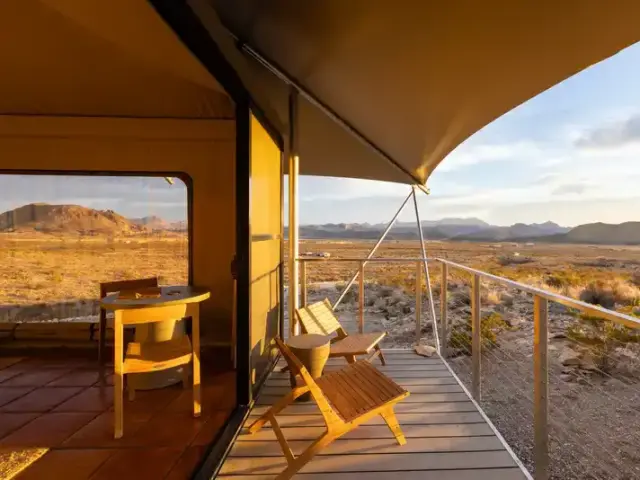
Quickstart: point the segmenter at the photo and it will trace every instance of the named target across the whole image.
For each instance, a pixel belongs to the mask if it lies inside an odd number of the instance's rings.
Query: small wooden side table
[[[301,362],[309,372],[311,376],[315,379],[319,378],[322,374],[324,368],[329,357],[330,349],[330,337],[316,334],[302,334],[288,339],[287,345],[292,352]],[[303,402],[311,400],[311,394],[308,392],[298,398],[297,401]],[[291,374],[291,385],[293,389],[296,385],[295,378]]]

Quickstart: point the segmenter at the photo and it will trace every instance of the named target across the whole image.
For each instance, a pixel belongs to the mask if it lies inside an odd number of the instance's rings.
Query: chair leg
[[[391,408],[381,413],[381,415],[387,425],[393,434],[399,445],[403,445],[406,444],[406,439],[397,420],[396,416],[392,408]]]
[[[199,310],[198,304],[195,304],[196,311],[192,315],[192,355],[193,398],[193,417],[200,417],[202,408],[201,401],[201,383],[200,360],[200,333]]]
[[[122,324],[119,318],[120,312],[116,310],[116,319],[114,327],[114,388],[113,392],[114,408],[114,438],[118,439],[123,436],[123,390],[124,384],[123,361],[123,329]]]
[[[308,391],[309,391],[309,387],[300,387],[292,390],[285,396],[279,400],[260,417],[249,427],[249,433],[253,434],[259,431],[266,422],[269,421],[269,416],[271,415],[275,417],[278,413],[289,405],[297,398]]]
[[[374,347],[376,351],[377,351],[380,358],[381,363],[384,367],[387,363],[382,351],[382,350],[379,345],[377,345]]]
[[[303,453],[290,462],[286,469],[277,476],[275,480],[289,480],[319,452],[333,442],[336,438],[334,434],[325,433],[325,434],[308,447]]]
[[[99,365],[103,365],[104,363],[105,348],[106,324],[106,318],[100,318],[99,325],[98,353],[98,361]]]

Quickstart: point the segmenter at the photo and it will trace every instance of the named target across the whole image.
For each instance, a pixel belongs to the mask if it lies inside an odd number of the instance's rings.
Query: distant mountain
[[[640,222],[626,222],[619,224],[614,224],[596,223],[580,225],[561,235],[556,235],[549,237],[549,241],[563,243],[579,243],[598,244],[621,245],[636,245],[640,244]]]
[[[142,227],[153,230],[165,230],[170,228],[170,224],[166,221],[159,217],[155,216],[148,216],[140,218],[132,218],[128,220],[133,223]]]
[[[112,210],[96,210],[76,205],[54,205],[39,203],[32,203],[0,214],[0,232],[25,232],[60,233],[109,234],[116,234],[135,233],[143,231],[143,227],[132,222],[123,216],[116,213]]]
[[[511,241],[566,233],[571,230],[566,227],[562,227],[552,222],[546,222],[542,224],[529,224],[517,223],[508,227],[491,227],[485,228],[478,231],[453,237],[456,240],[481,241]]]

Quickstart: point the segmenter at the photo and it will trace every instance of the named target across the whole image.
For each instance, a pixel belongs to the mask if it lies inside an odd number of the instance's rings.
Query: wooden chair
[[[393,410],[395,404],[407,397],[409,393],[379,371],[369,361],[360,361],[346,366],[340,370],[328,373],[314,380],[300,361],[281,340],[276,338],[276,342],[296,380],[297,387],[277,402],[264,414],[249,427],[249,433],[253,434],[260,430],[266,422],[270,422],[288,463],[287,468],[277,476],[277,480],[286,480],[291,478],[321,450],[337,439],[365,422],[378,415],[382,416],[399,445],[404,445],[406,441]],[[277,414],[305,392],[309,392],[320,410],[326,425],[326,431],[301,454],[296,457],[291,450],[276,419]]]
[[[355,363],[357,355],[366,355],[374,351],[367,360],[372,361],[376,356],[380,357],[382,365],[387,365],[379,344],[387,332],[379,332],[356,334],[348,334],[341,325],[335,315],[329,302],[326,298],[324,301],[318,302],[296,310],[295,315],[301,326],[304,333],[327,335],[337,334],[332,340],[330,357],[345,357],[349,363]]]
[[[104,298],[107,295],[115,292],[157,287],[159,282],[157,276],[149,278],[130,280],[108,282],[100,283],[100,299]],[[99,326],[99,331],[98,360],[100,365],[103,365],[105,358],[106,328],[107,324],[106,310],[100,307]]]
[[[114,310],[114,403],[115,439],[121,438],[123,434],[123,401],[124,379],[125,374],[154,372],[184,365],[182,372],[182,380],[184,388],[188,386],[189,372],[186,366],[191,362],[193,369],[193,417],[199,417],[201,412],[201,396],[199,351],[200,347],[199,330],[199,303],[195,303],[161,306],[151,306],[143,308]],[[169,320],[187,318],[191,318],[192,342],[187,335],[171,340],[160,342],[129,342],[125,353],[123,356],[124,344],[123,334],[125,325],[139,325]],[[129,387],[129,399],[133,400],[133,390]]]

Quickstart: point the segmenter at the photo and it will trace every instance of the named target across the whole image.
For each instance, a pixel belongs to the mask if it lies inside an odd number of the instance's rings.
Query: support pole
[[[359,269],[359,333],[364,333],[364,317],[365,295],[364,272],[364,262],[361,262]]]
[[[299,327],[296,323],[294,312],[299,306],[298,284],[299,276],[298,266],[299,248],[299,214],[298,209],[299,195],[298,186],[299,166],[297,129],[298,111],[298,94],[296,89],[290,87],[289,96],[289,128],[288,143],[289,167],[288,171],[289,215],[289,284],[288,313],[290,332],[290,336],[296,336],[299,332]]]
[[[415,342],[416,346],[420,344],[421,336],[421,321],[422,299],[422,290],[421,286],[422,280],[421,278],[422,268],[421,262],[416,262],[416,271],[415,278],[416,276],[415,293],[416,298],[415,315],[415,335],[416,337]]]
[[[307,262],[301,260],[299,261],[300,281],[300,304],[302,307],[306,307],[308,303],[307,290]]]
[[[431,286],[428,266],[426,250],[420,218],[416,194],[415,185],[412,189],[413,200],[414,204],[416,219],[420,242],[424,268],[426,279],[426,284],[429,306],[436,346],[438,353],[441,354],[441,347],[438,330],[432,291]]]
[[[480,275],[474,274],[472,281],[471,292],[472,314],[472,394],[475,400],[480,402],[481,398],[481,319],[480,286]]]
[[[448,266],[446,263],[442,263],[442,272],[440,296],[440,307],[441,311],[440,318],[441,333],[440,340],[440,345],[441,349],[440,353],[443,358],[447,358],[448,340],[448,286]]]
[[[413,189],[410,194],[406,198],[392,219],[389,223],[379,239],[372,249],[371,249],[366,258],[362,263],[362,267],[366,266],[368,260],[372,258],[375,252],[395,223],[398,217],[401,213],[405,207],[408,201],[413,194]],[[359,269],[352,277],[335,303],[334,302],[333,309],[334,309],[339,305],[357,278],[359,274]]]
[[[548,300],[536,295],[534,299],[534,471],[536,480],[547,480],[549,476],[549,449],[548,418],[549,399],[548,374]]]

